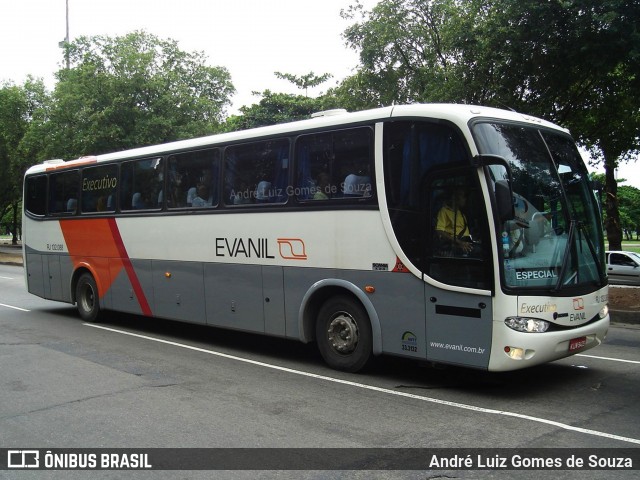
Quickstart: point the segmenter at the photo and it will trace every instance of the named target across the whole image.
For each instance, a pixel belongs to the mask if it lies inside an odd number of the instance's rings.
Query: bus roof
[[[54,169],[59,169],[91,163],[113,160],[120,160],[166,154],[172,152],[235,142],[247,141],[272,136],[289,134],[311,130],[369,122],[388,118],[409,117],[419,117],[443,119],[460,126],[465,125],[474,118],[489,118],[528,123],[558,130],[568,133],[567,130],[545,120],[513,111],[473,105],[453,104],[414,104],[386,107],[350,113],[339,109],[316,113],[310,119],[208,136],[137,148],[93,156],[82,157],[78,159],[64,162],[47,160],[28,169],[27,174],[37,173]]]

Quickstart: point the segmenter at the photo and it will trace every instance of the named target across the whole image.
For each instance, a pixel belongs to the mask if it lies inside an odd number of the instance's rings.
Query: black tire
[[[372,358],[372,332],[369,318],[362,304],[347,296],[336,296],[326,301],[320,309],[316,323],[316,338],[319,350],[326,363],[334,369],[350,372],[357,372],[364,368]]]
[[[95,280],[90,273],[83,273],[78,280],[76,287],[76,303],[79,314],[82,319],[88,322],[94,322],[98,321],[100,313],[98,290]]]

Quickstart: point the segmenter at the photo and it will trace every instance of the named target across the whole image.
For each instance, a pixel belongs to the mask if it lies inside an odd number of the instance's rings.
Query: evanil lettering
[[[549,269],[543,269],[539,270],[516,270],[516,276],[517,280],[545,279],[550,278],[556,278],[557,274],[553,270]]]
[[[238,257],[251,258],[267,258],[271,259],[276,258],[268,252],[268,242],[266,238],[235,238],[231,239],[224,237],[219,237],[215,239],[215,249],[217,257],[230,257],[234,258]]]

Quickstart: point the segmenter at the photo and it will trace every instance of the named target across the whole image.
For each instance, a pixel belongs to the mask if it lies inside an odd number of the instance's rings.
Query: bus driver
[[[472,251],[473,247],[467,221],[462,209],[466,206],[467,195],[464,189],[460,188],[456,188],[439,211],[436,218],[436,236],[439,241],[443,251],[451,252],[449,254],[461,253],[466,255]]]

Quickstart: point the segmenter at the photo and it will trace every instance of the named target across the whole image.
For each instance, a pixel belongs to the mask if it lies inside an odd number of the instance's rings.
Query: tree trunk
[[[622,250],[622,230],[619,216],[617,190],[617,182],[615,178],[615,172],[617,165],[616,161],[610,158],[605,153],[605,190],[606,198],[605,205],[606,213],[605,228],[609,245],[608,250]]]
[[[18,240],[18,236],[17,231],[18,233],[18,203],[16,202],[12,204],[13,212],[13,217],[12,238],[12,245],[17,245]]]

